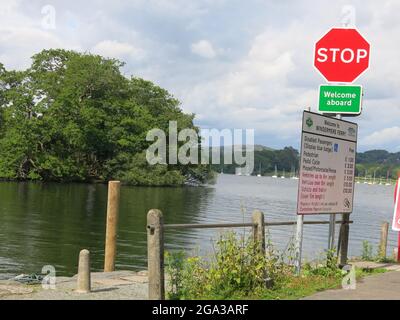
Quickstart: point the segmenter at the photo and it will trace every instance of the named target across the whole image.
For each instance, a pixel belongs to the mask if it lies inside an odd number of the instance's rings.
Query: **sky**
[[[278,1],[256,0],[138,0],[56,1],[0,0],[0,61],[9,69],[24,69],[30,66],[30,57],[43,49],[62,48],[98,54],[126,61],[123,72],[126,76],[134,75],[149,80],[166,89],[182,102],[182,110],[196,114],[195,123],[202,128],[231,129],[255,129],[255,143],[277,148],[288,146],[299,148],[302,112],[306,107],[316,112],[318,101],[318,86],[326,82],[313,66],[314,43],[332,27],[340,27],[349,5],[355,10],[353,22],[371,45],[370,68],[355,81],[364,87],[363,111],[361,116],[348,119],[359,124],[358,151],[385,149],[394,152],[400,151],[400,38],[399,0],[331,1],[287,0]]]

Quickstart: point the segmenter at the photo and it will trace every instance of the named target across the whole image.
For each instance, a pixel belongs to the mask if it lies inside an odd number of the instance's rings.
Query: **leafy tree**
[[[201,170],[210,171],[207,167],[196,166],[166,165],[149,166],[144,160],[144,151],[150,144],[145,138],[148,131],[153,128],[160,128],[167,132],[169,120],[178,121],[178,129],[191,128],[198,130],[193,123],[194,115],[182,113],[179,101],[168,92],[150,82],[137,78],[126,78],[119,72],[124,63],[114,59],[107,59],[97,55],[85,54],[59,49],[43,50],[43,51],[33,56],[31,68],[23,71],[5,70],[4,66],[0,64],[0,178],[7,179],[57,181],[87,181],[120,178],[134,184],[159,185],[179,185],[187,181],[191,171]],[[196,175],[196,179],[203,181],[207,180],[207,175]]]

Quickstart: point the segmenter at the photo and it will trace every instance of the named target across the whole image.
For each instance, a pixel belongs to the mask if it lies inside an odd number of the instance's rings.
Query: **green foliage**
[[[397,179],[398,174],[400,171],[400,152],[395,153],[391,153],[385,150],[372,150],[361,153],[357,153],[356,162],[357,162],[356,169],[356,175],[362,178],[372,179],[375,176],[376,181],[390,179]]]
[[[369,242],[370,241],[364,240],[362,243],[362,257],[361,255],[362,260],[366,261],[370,261],[374,260],[373,251],[372,243],[371,245]]]
[[[190,257],[186,258],[182,253],[167,253],[166,257],[167,271],[172,284],[169,293],[169,298],[182,299],[217,299],[238,298],[248,296],[256,292],[272,286],[286,273],[292,268],[285,264],[273,250],[269,250],[267,255],[262,254],[258,249],[258,244],[254,242],[251,238],[238,237],[234,232],[229,232],[222,235],[216,243],[214,256],[210,259],[205,259],[198,257]]]
[[[213,257],[186,256],[185,252],[166,252],[165,259],[167,278],[167,295],[169,299],[227,299],[231,300],[240,299],[298,299],[315,293],[322,290],[338,288],[347,272],[338,267],[335,249],[327,251],[319,259],[303,264],[301,274],[297,275],[293,266],[293,246],[289,243],[286,249],[279,253],[274,249],[268,236],[266,254],[261,254],[257,249],[257,244],[250,238],[241,237],[233,232],[228,232],[221,235],[217,242]],[[385,272],[385,269],[362,269],[356,268],[356,278],[359,279],[364,276]]]
[[[295,275],[293,264],[293,246],[289,244],[286,249],[279,253],[272,245],[269,235],[267,241],[265,254],[261,254],[252,238],[241,237],[233,232],[228,232],[221,235],[214,250],[214,255],[210,258],[202,258],[198,256],[187,257],[183,252],[166,252],[167,279],[169,279],[168,294],[169,299],[288,299],[299,298],[316,291],[328,288],[332,288],[339,285],[344,274],[335,264],[334,252],[329,253],[323,258],[323,262],[306,263],[300,276]]]
[[[361,260],[366,261],[372,261],[384,263],[396,263],[395,259],[387,257],[383,257],[383,255],[377,247],[376,254],[372,253],[374,252],[373,246],[369,241],[365,240],[362,243],[362,249]]]
[[[357,162],[361,164],[370,163],[375,163],[380,164],[384,163],[395,164],[400,164],[399,158],[400,154],[400,153],[389,153],[388,151],[384,150],[371,150],[361,153],[357,153]]]
[[[327,277],[342,277],[343,273],[341,269],[339,268],[337,263],[336,250],[327,250],[324,257],[318,261],[312,263],[308,262],[304,264],[303,269],[303,275],[307,276],[311,275],[315,275]]]
[[[179,101],[168,92],[148,81],[133,77],[129,79],[122,75],[120,69],[124,63],[114,59],[107,59],[97,55],[85,54],[60,49],[58,50],[45,50],[33,56],[31,68],[21,71],[6,70],[0,64],[0,178],[7,179],[57,181],[86,181],[119,178],[128,183],[150,185],[181,185],[202,166],[150,166],[144,160],[144,151],[153,142],[147,142],[145,138],[149,129],[160,128],[167,132],[169,120],[177,121],[179,130],[183,128],[191,128],[198,130],[193,123],[194,115],[182,113]],[[210,168],[204,166],[199,170],[207,173],[194,176],[201,183],[209,177]]]
[[[355,174],[361,178],[367,177],[369,180],[373,178],[374,173],[377,182],[386,180],[386,178],[393,179],[397,179],[398,173],[400,173],[400,152],[396,153],[390,153],[385,150],[371,150],[361,153],[357,153],[356,158],[356,167]],[[298,172],[299,156],[299,152],[295,149],[291,147],[286,147],[280,150],[276,150],[261,146],[256,146],[254,154],[254,163],[255,165],[254,174],[261,173],[263,175],[270,175],[274,173],[276,167],[280,175],[283,170],[289,175],[294,171]],[[221,165],[212,165],[213,171],[234,174],[235,168],[240,166],[234,163],[222,165],[223,161],[223,146],[220,150],[221,158]]]
[[[264,175],[273,174],[276,165],[278,172],[284,170],[288,174],[295,170],[298,171],[299,155],[298,151],[291,147],[286,147],[281,150],[275,150],[264,147],[255,148],[254,155],[254,162],[255,166],[254,170],[254,174],[258,174],[261,166],[261,174]],[[220,172],[222,169],[224,173],[235,174],[235,168],[240,166],[232,162],[232,164],[220,165],[213,165],[213,170]],[[223,157],[224,153],[223,147],[220,151],[221,158],[221,162],[219,163],[224,163]]]

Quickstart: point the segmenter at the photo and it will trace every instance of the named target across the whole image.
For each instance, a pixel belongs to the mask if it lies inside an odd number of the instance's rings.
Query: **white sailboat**
[[[367,179],[367,171],[366,169],[365,174],[364,184],[368,184]]]
[[[257,177],[261,177],[262,176],[261,173],[261,161],[259,164],[259,174],[258,172]]]
[[[368,185],[372,185],[375,184],[375,170],[374,172],[372,181],[370,181],[369,180]]]
[[[293,167],[291,179],[298,180],[299,179],[296,175],[296,171],[294,167]]]
[[[284,169],[281,177],[279,178],[284,179],[285,179],[285,171]]]
[[[385,185],[388,186],[392,185],[389,183],[389,171],[387,171],[387,177]]]
[[[271,177],[274,178],[278,178],[277,173],[277,167],[275,164],[275,172],[273,176]]]

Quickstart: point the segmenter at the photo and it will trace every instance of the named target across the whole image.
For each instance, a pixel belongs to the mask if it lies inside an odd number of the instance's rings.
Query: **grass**
[[[329,276],[329,277],[317,275],[311,276],[302,276],[298,277],[294,276],[287,278],[285,282],[281,283],[279,287],[273,290],[267,290],[259,297],[260,299],[277,300],[294,300],[302,298],[313,294],[317,292],[338,287],[341,282],[341,278]]]
[[[312,275],[302,276],[298,277],[294,276],[287,279],[285,283],[282,283],[280,287],[274,290],[266,290],[263,295],[254,298],[273,300],[295,300],[309,296],[318,292],[330,289],[337,289],[341,288],[342,278],[341,276],[331,276]],[[359,280],[366,276],[387,272],[385,269],[369,269],[365,270],[361,268],[356,268],[356,279]]]

